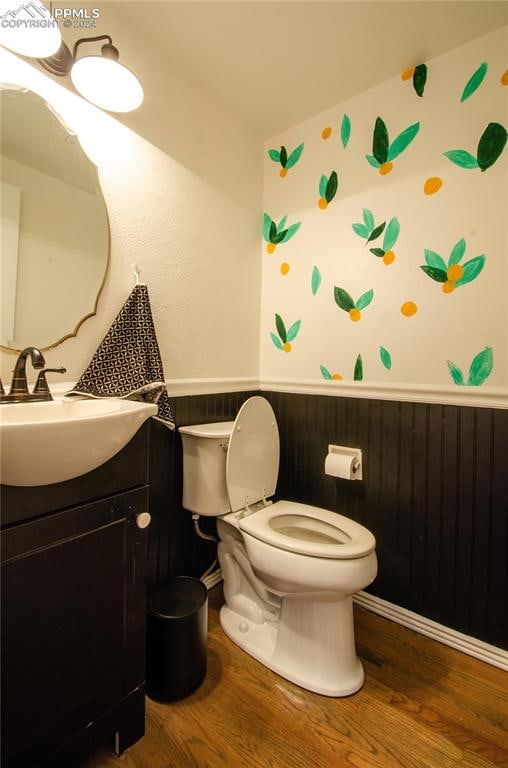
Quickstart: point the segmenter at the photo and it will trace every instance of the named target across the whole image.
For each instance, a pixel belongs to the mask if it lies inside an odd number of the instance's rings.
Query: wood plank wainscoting
[[[241,404],[253,394],[263,394],[273,405],[279,426],[282,451],[277,496],[336,510],[366,525],[376,535],[380,574],[368,592],[423,616],[494,645],[508,648],[508,601],[507,590],[508,558],[508,410],[316,395],[269,392],[238,392],[222,394],[182,396],[171,399],[177,425],[233,420]],[[182,463],[180,436],[152,423],[152,514],[149,572],[151,584],[174,574],[200,575],[212,561],[214,546],[198,540],[193,532],[190,514],[181,509]],[[329,443],[362,448],[365,480],[352,482],[326,477],[323,464]],[[204,520],[202,529],[213,530],[214,520]]]

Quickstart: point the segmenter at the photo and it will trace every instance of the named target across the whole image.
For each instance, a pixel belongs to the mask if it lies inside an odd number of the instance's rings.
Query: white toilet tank
[[[183,507],[191,512],[205,516],[221,516],[231,511],[226,484],[226,469],[227,447],[235,421],[179,427],[182,436],[183,450]]]

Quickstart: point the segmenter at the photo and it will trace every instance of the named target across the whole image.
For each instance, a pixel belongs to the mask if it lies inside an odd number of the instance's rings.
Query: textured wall
[[[197,139],[195,130],[187,150],[197,158],[191,172],[176,155],[168,156],[110,116],[86,103],[21,60],[2,49],[0,60],[1,81],[21,83],[42,95],[59,110],[68,124],[76,131],[87,153],[97,163],[111,222],[111,265],[96,317],[85,322],[77,337],[46,353],[48,364],[67,366],[69,380],[77,379],[133,286],[131,263],[138,262],[150,291],[153,312],[166,373],[169,378],[241,376],[257,375],[260,279],[257,249],[259,206],[261,195],[259,146],[236,120],[216,108],[204,95],[195,92],[180,82],[180,101],[172,108],[189,111],[189,120],[195,120],[198,110],[202,128]],[[2,375],[8,380],[14,356],[2,353]],[[237,166],[242,166],[243,190],[239,195]],[[163,109],[158,117],[170,123],[170,111]],[[199,156],[204,174],[199,173]],[[222,157],[220,168],[215,157]]]
[[[495,149],[501,151],[508,124],[508,93],[505,54],[508,28],[504,28],[428,62],[407,62],[425,66],[396,77],[273,138],[265,146],[263,277],[261,332],[261,381],[276,377],[292,382],[338,378],[380,385],[455,386],[446,361],[452,361],[463,373],[466,384],[472,360],[487,348],[493,350],[493,370],[489,352],[478,362],[470,384],[500,387],[508,385],[507,307],[506,300],[508,231],[503,222],[508,204],[508,148],[497,157],[491,146],[487,160],[477,147],[488,123],[498,123],[499,141]],[[462,168],[443,153],[459,149],[469,151],[468,163],[480,162],[481,168]],[[378,117],[387,126],[389,151],[383,152],[382,125],[373,133]],[[475,71],[476,82],[465,88]],[[483,143],[484,150],[492,137],[490,132]],[[360,354],[363,366],[354,369]],[[343,295],[334,296],[335,286]],[[464,155],[453,159],[463,163]]]

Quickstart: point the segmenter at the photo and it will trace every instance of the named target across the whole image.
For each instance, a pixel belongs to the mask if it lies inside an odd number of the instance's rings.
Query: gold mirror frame
[[[86,157],[95,170],[97,181],[97,186],[104,207],[105,217],[105,221],[107,228],[107,248],[106,261],[103,276],[99,286],[92,310],[86,314],[78,321],[73,330],[65,334],[56,341],[45,346],[38,347],[42,352],[57,347],[65,341],[70,338],[76,337],[79,330],[86,320],[96,315],[99,301],[107,278],[111,257],[111,231],[108,207],[107,207],[103,192],[97,165],[93,161],[83,147],[79,139],[79,135],[71,129],[63,118],[53,106],[39,94],[27,88],[11,83],[1,83],[0,90],[8,91],[16,91],[20,93],[32,94],[39,98],[42,103],[60,123],[69,136],[75,138],[77,146]],[[0,343],[0,349],[1,351],[18,355],[21,349],[6,346]]]

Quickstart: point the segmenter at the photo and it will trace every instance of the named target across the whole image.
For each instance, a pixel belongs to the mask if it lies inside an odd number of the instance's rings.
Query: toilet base
[[[314,600],[301,597],[287,596],[282,599],[280,620],[273,622],[254,623],[224,605],[220,612],[220,624],[226,635],[241,648],[277,674],[303,688],[319,694],[334,697],[341,697],[353,694],[361,688],[364,680],[364,670],[355,652],[352,607],[352,598],[329,601]]]

